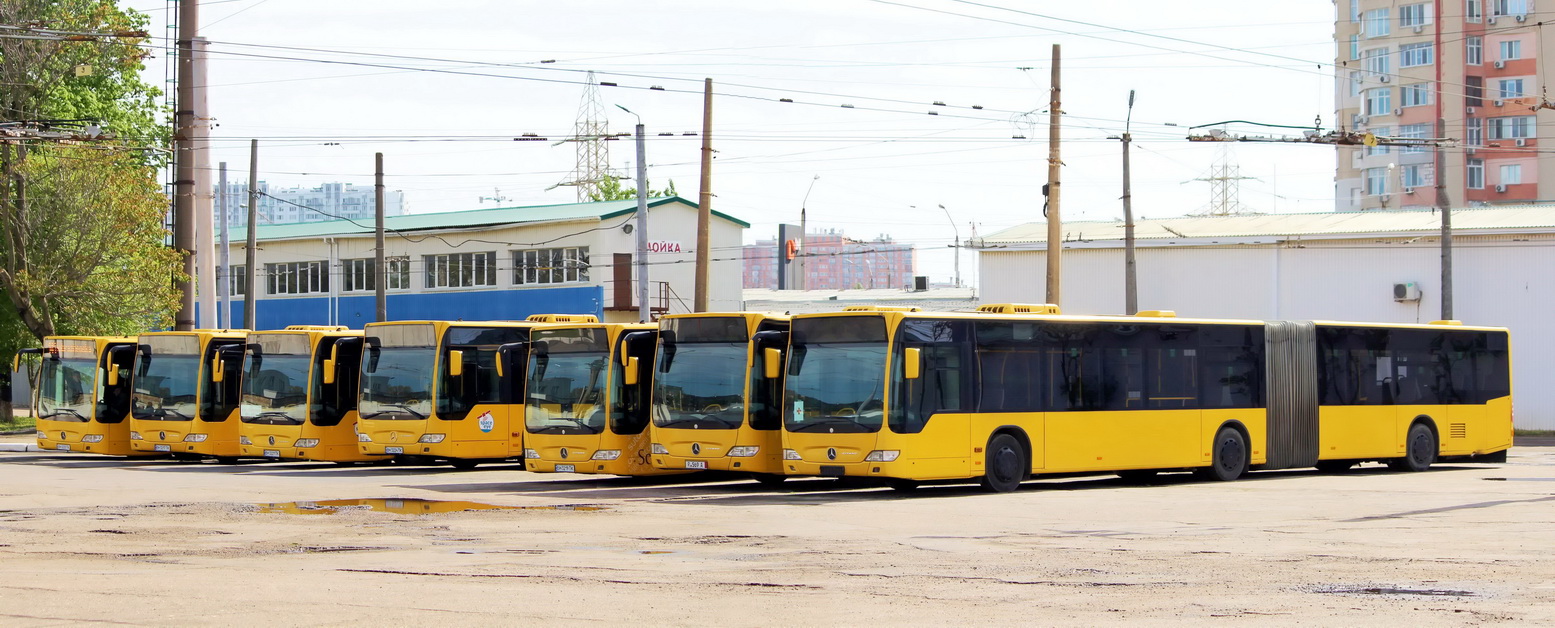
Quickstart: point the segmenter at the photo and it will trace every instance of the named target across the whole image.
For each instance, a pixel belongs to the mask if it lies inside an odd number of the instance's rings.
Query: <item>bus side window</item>
[[[898,433],[919,433],[936,412],[963,412],[971,409],[971,381],[975,380],[969,354],[972,348],[971,326],[969,321],[915,320],[906,321],[899,330],[892,358],[893,402],[889,420],[891,429]],[[906,380],[902,364],[907,346],[920,348],[920,378]]]

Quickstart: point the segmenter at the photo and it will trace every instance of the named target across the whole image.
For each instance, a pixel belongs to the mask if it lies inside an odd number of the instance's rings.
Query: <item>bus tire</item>
[[[762,485],[772,487],[780,485],[786,481],[787,476],[779,474],[767,473],[752,473],[751,477]]]
[[[1000,433],[991,438],[985,451],[985,473],[980,484],[989,491],[1003,493],[1017,490],[1029,471],[1026,460],[1026,453],[1018,439],[1008,433]]]
[[[1232,481],[1238,479],[1247,471],[1249,463],[1246,441],[1241,432],[1235,428],[1226,426],[1218,432],[1212,445],[1212,465],[1200,475],[1218,481]]]
[[[1352,468],[1356,463],[1352,460],[1324,460],[1316,462],[1315,468],[1321,472],[1328,473],[1341,473],[1346,472]]]
[[[1409,430],[1406,441],[1406,453],[1403,458],[1395,459],[1388,462],[1389,468],[1398,471],[1419,472],[1427,470],[1435,460],[1437,453],[1437,443],[1435,435],[1430,428],[1423,423],[1415,423]]]
[[[479,465],[481,461],[476,459],[456,459],[450,459],[450,463],[455,469],[462,470],[470,470],[474,469]]]

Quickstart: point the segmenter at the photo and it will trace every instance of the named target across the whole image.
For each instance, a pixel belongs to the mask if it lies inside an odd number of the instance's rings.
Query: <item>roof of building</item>
[[[1164,241],[1224,238],[1240,240],[1265,238],[1270,242],[1292,238],[1340,238],[1386,234],[1410,235],[1440,233],[1441,215],[1433,209],[1417,210],[1383,210],[1282,214],[1182,217],[1136,220],[1135,237],[1139,240]],[[1555,205],[1526,205],[1452,210],[1453,233],[1502,233],[1555,232]],[[1076,221],[1063,223],[1064,242],[1120,241],[1125,237],[1122,221]],[[1025,244],[1047,242],[1047,222],[1032,222],[1005,229],[980,239],[981,246],[1019,248]]]
[[[635,213],[637,200],[626,200],[500,208],[390,216],[385,218],[385,231],[396,232],[505,226],[514,224],[587,220],[604,220]],[[260,240],[271,240],[371,234],[375,231],[374,221],[367,219],[267,225],[260,225],[255,236]],[[697,204],[679,197],[648,199],[648,208],[675,203],[697,208]],[[715,210],[712,215],[748,228],[751,224]],[[234,242],[246,239],[246,228],[232,228],[228,238]]]
[[[956,288],[932,288],[922,292],[896,289],[823,290],[776,290],[764,288],[747,288],[743,290],[744,308],[754,311],[784,311],[792,313],[834,312],[850,305],[866,305],[915,306],[927,311],[956,311],[972,309],[978,305],[977,289],[970,287]]]

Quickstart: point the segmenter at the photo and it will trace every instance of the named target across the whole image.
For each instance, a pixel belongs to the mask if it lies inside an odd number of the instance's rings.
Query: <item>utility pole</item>
[[[646,256],[648,247],[647,232],[647,178],[645,136],[645,128],[639,116],[618,103],[616,106],[637,118],[635,133],[637,165],[637,211],[635,219],[635,231],[637,235],[637,263],[638,267],[637,288],[639,307],[640,322],[648,322],[652,320],[648,297],[648,269]]]
[[[375,285],[376,321],[382,322],[387,320],[386,296],[386,280],[387,276],[385,246],[385,218],[383,153],[375,153],[375,266],[374,275]]]
[[[1131,186],[1130,159],[1131,136],[1130,132],[1131,116],[1135,98],[1135,91],[1130,89],[1128,101],[1128,110],[1125,123],[1125,130],[1122,136],[1123,154],[1122,172],[1123,178],[1123,194],[1122,198],[1124,217],[1125,239],[1125,304],[1126,314],[1133,315],[1138,312],[1137,295],[1137,285],[1135,249],[1135,228],[1131,204]]]
[[[256,253],[258,210],[258,182],[257,178],[258,140],[254,138],[251,142],[250,170],[248,185],[248,197],[246,230],[245,269],[244,329],[260,329],[256,324],[256,303],[259,292]]]
[[[695,261],[695,279],[694,312],[706,312],[709,308],[710,259],[710,228],[712,199],[711,182],[711,166],[713,157],[712,140],[712,78],[706,78],[704,90],[704,114],[702,134],[701,165],[701,177],[698,207],[697,234]]]
[[[195,253],[195,197],[196,171],[193,136],[193,128],[196,122],[193,90],[195,83],[193,41],[198,35],[198,0],[180,0],[179,5],[177,45],[177,73],[174,146],[175,170],[174,193],[174,249],[183,256],[183,270],[185,277],[180,286],[181,292],[180,306],[175,319],[175,330],[187,331],[195,328],[195,300],[194,283],[197,277]]]
[[[1047,222],[1048,226],[1046,264],[1046,302],[1055,305],[1061,304],[1061,264],[1062,226],[1060,208],[1061,176],[1060,143],[1061,118],[1060,45],[1054,43],[1052,47],[1050,103],[1048,178],[1048,201]]]
[[[193,155],[195,177],[194,194],[195,232],[195,258],[198,275],[195,282],[198,299],[197,325],[201,328],[216,327],[217,294],[214,288],[217,266],[214,251],[214,218],[209,160],[210,156],[209,144],[210,122],[207,94],[207,50],[209,43],[204,37],[193,40],[193,56],[194,78],[192,108],[195,112],[194,123],[190,130],[190,137],[194,146]]]
[[[1441,237],[1440,241],[1441,251],[1441,320],[1453,320],[1453,271],[1451,209],[1445,184],[1445,153],[1439,144],[1434,147],[1436,195],[1436,205],[1441,214]],[[1437,136],[1445,136],[1445,120],[1438,118],[1437,123]]]
[[[219,162],[219,198],[218,209],[220,213],[219,224],[220,233],[219,252],[219,265],[216,275],[216,292],[219,304],[215,321],[218,328],[233,328],[231,320],[229,280],[230,274],[229,212],[227,177],[227,162]]]

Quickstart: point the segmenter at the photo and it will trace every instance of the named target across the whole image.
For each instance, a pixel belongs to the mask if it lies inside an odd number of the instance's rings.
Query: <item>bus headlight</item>
[[[593,460],[602,460],[609,461],[618,459],[621,453],[621,450],[599,450],[590,458]]]
[[[869,453],[864,460],[866,462],[894,462],[898,457],[901,452],[894,450],[874,450]]]
[[[427,433],[429,434],[424,434],[419,438],[417,442],[427,444],[431,444],[440,443],[444,440],[445,436],[444,434],[437,434]]]
[[[802,460],[801,456],[800,456],[796,450],[788,449],[783,449],[783,456],[784,460]]]
[[[317,446],[319,443],[319,439],[313,438],[306,439],[298,439],[294,444],[295,447],[300,448],[309,448]]]
[[[240,445],[251,445],[253,444],[250,438],[245,435],[240,435],[238,440]]]
[[[539,459],[540,457],[539,453],[535,450],[526,448],[524,451],[524,459]]]
[[[206,441],[209,435],[201,433],[199,434],[187,434],[183,440],[185,442],[192,442],[197,443]]]
[[[651,454],[667,455],[669,453],[666,447],[659,443],[651,443]],[[41,432],[40,435],[41,438]]]
[[[136,441],[143,440],[142,435],[137,431],[130,431],[130,440]],[[40,437],[42,437],[42,433],[40,433]]]
[[[36,438],[40,440],[47,439],[47,433],[40,431],[36,431]]]
[[[357,436],[359,442],[372,442],[372,437],[365,433],[358,433]]]
[[[727,454],[730,457],[754,457],[759,451],[759,447],[753,446],[737,446],[730,448]]]
[[[84,443],[98,443],[102,441],[104,436],[101,434],[90,434],[83,436],[82,441]]]

